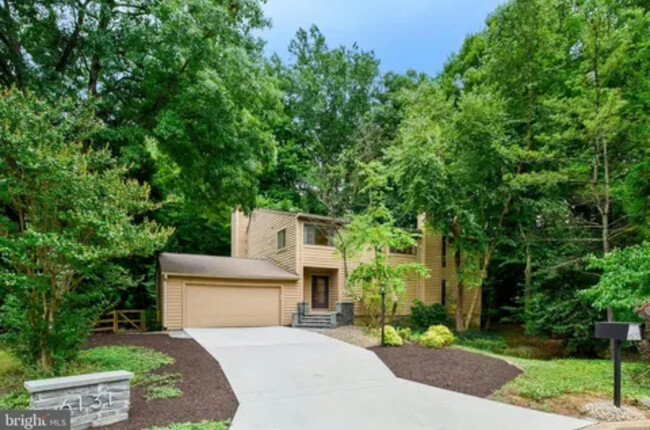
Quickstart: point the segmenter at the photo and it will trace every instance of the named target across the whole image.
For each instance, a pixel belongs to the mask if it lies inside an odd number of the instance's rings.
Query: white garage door
[[[185,327],[235,327],[280,325],[280,287],[234,286],[224,286],[192,285],[185,288]]]

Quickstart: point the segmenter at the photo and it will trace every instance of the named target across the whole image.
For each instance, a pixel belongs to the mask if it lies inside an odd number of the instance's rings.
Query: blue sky
[[[266,50],[267,55],[278,53],[283,60],[288,58],[287,46],[299,27],[307,28],[314,22],[325,36],[329,47],[342,45],[351,46],[355,41],[363,50],[373,50],[381,62],[381,72],[391,71],[404,72],[410,68],[433,75],[440,71],[450,55],[459,50],[466,35],[477,32],[483,28],[486,17],[506,0],[269,0],[264,7],[266,16],[272,19],[272,28],[264,31],[261,36],[267,41]]]

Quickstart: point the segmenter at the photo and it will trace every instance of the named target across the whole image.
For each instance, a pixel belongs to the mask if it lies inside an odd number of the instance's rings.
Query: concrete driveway
[[[240,403],[231,430],[272,429],[328,429],[428,429],[451,430],[481,429],[520,430],[578,429],[593,424],[588,421],[530,410],[432,387],[397,378],[374,353],[313,332],[283,327],[208,329],[185,329],[188,333],[219,361]]]

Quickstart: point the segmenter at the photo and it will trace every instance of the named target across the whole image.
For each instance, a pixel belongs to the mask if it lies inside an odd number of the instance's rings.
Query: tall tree
[[[270,127],[279,108],[280,95],[264,66],[261,43],[252,32],[267,25],[258,2],[245,0],[224,1],[128,0],[119,2],[112,0],[37,0],[28,2],[8,0],[0,4],[0,80],[6,86],[15,85],[46,98],[57,99],[61,96],[96,100],[98,117],[109,126],[103,131],[113,153],[132,166],[131,176],[150,181],[159,167],[150,150],[155,148],[170,156],[169,161],[178,168],[174,194],[180,192],[203,204],[203,212],[213,212],[222,205],[241,203],[251,206],[256,193],[257,175],[273,153],[274,141]],[[170,190],[156,189],[154,194],[166,196]]]
[[[424,213],[432,227],[453,239],[457,275],[456,304],[456,329],[462,332],[471,322],[477,299],[473,298],[465,322],[464,317],[464,289],[481,285],[487,274],[487,270],[501,237],[503,224],[510,200],[508,181],[512,179],[514,166],[513,149],[505,134],[505,118],[503,101],[488,92],[480,93],[476,92],[466,93],[461,97],[456,108],[437,85],[427,82],[408,95],[407,115],[400,130],[401,139],[390,151],[388,158],[396,183],[402,191],[406,206],[417,213]],[[473,296],[478,297],[478,289]]]
[[[275,201],[289,200],[289,205],[306,210],[336,216],[344,214],[353,200],[348,197],[355,192],[354,184],[348,180],[348,174],[355,169],[349,165],[351,153],[360,126],[364,117],[374,105],[378,82],[378,61],[371,52],[362,51],[355,45],[349,49],[344,47],[328,48],[323,34],[313,25],[308,31],[301,29],[288,47],[293,60],[285,65],[276,57],[273,61],[275,70],[280,80],[280,87],[285,93],[284,101],[286,118],[276,129],[276,137],[279,143],[279,154],[277,163],[266,175],[266,196]]]
[[[88,110],[79,110],[65,100],[52,106],[29,95],[24,96],[16,90],[3,93],[0,99],[0,115],[3,119],[0,135],[0,204],[3,210],[0,214],[0,285],[6,293],[2,309],[2,326],[13,350],[29,364],[36,364],[47,370],[57,369],[73,356],[89,332],[93,322],[111,303],[111,291],[130,286],[132,282],[127,273],[114,261],[135,255],[148,256],[161,247],[171,232],[145,217],[157,206],[149,200],[149,186],[125,178],[126,169],[115,161],[107,150],[95,150],[89,147],[97,135],[99,124]]]

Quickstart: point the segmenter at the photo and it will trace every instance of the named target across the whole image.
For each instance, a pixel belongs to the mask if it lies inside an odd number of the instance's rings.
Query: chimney
[[[246,234],[249,218],[240,210],[242,209],[238,206],[231,212],[231,257],[247,257],[247,234]]]

